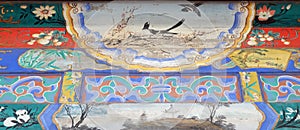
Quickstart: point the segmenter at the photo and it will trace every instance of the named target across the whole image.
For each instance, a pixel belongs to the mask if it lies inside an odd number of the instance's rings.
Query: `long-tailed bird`
[[[143,30],[148,30],[150,33],[155,34],[177,34],[179,33],[169,32],[169,31],[178,27],[182,25],[185,20],[186,19],[183,19],[181,20],[177,23],[171,27],[165,30],[160,30],[150,29],[149,26],[150,28],[150,23],[148,22],[145,23],[143,27]]]
[[[181,11],[186,12],[195,12],[200,18],[201,14],[198,8],[196,7],[200,7],[198,6],[202,5],[202,3],[196,2],[192,4],[179,4],[179,6],[185,7],[181,9]]]

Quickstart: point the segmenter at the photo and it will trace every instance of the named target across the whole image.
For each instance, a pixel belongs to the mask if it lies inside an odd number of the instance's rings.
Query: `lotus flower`
[[[258,20],[261,21],[267,21],[270,17],[274,16],[275,12],[275,10],[271,10],[269,7],[268,9],[266,5],[264,5],[264,6],[259,8],[256,12],[256,16],[258,16]]]

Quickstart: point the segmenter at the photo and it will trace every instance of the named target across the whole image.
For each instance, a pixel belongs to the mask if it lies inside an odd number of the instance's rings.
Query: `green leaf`
[[[264,42],[260,42],[259,41],[258,46],[260,46],[264,44],[266,43]]]
[[[75,87],[75,85],[74,84],[66,86],[66,90],[73,90]]]
[[[69,77],[65,80],[69,80],[74,79],[72,77],[68,76]]]
[[[43,65],[44,65],[45,62],[42,61],[38,63],[35,67],[35,68],[39,68]]]
[[[273,35],[273,32],[271,31],[268,32],[269,35]]]
[[[27,12],[24,16],[24,19],[27,18],[28,14]]]
[[[53,50],[47,50],[46,56],[47,55],[51,55],[55,53],[55,51]]]
[[[249,88],[250,88],[256,85],[257,82],[253,82],[253,83],[246,87]]]
[[[36,25],[41,21],[37,21],[33,23],[35,24],[33,25]]]
[[[66,59],[66,55],[64,51],[60,51],[59,53],[60,53],[62,58],[65,59]]]
[[[48,66],[55,69],[61,69],[59,67],[51,65],[52,66]]]
[[[46,34],[41,34],[40,33],[39,38],[43,38],[48,35]]]
[[[23,13],[22,13],[19,18],[20,19],[22,19],[24,17]]]
[[[67,42],[68,40],[69,39],[64,37],[63,40],[63,42]]]
[[[48,66],[52,66],[56,61],[57,60],[55,60],[51,61],[48,65]]]
[[[264,30],[259,30],[260,33],[264,33]]]
[[[253,100],[254,96],[248,91],[246,91],[247,95],[250,96]]]
[[[258,91],[252,88],[247,88],[250,90],[256,93],[260,93]]]
[[[279,33],[275,33],[274,32],[273,37],[277,37],[281,35]]]

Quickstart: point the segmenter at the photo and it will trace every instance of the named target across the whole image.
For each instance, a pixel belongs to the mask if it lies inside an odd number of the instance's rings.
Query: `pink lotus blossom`
[[[258,16],[258,20],[261,21],[266,21],[275,14],[275,10],[271,10],[269,7],[268,9],[266,5],[262,6],[264,7],[260,7],[257,11],[256,9],[256,16]]]

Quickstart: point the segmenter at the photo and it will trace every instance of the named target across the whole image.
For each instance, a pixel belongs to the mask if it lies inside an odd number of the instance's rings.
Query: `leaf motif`
[[[66,90],[73,90],[75,87],[75,85],[74,84],[66,86]]]
[[[248,87],[247,85],[247,88],[250,88],[256,85],[257,82],[255,82],[251,83]]]
[[[33,23],[35,24],[33,25],[36,25],[41,21],[37,21]]]
[[[252,33],[252,34],[249,35],[252,37],[254,37],[256,35]]]
[[[247,88],[250,90],[256,93],[260,93],[258,91],[252,88]]]
[[[51,65],[50,67],[54,68],[55,69],[61,69],[59,67]]]
[[[57,60],[55,60],[51,61],[48,65],[48,66],[52,66],[56,61]]]
[[[253,100],[254,96],[248,91],[246,91],[247,95],[250,96]]]
[[[265,31],[263,30],[259,30],[260,33],[265,33]]]
[[[273,32],[271,31],[268,32],[269,35],[273,35]]]
[[[62,58],[65,59],[66,59],[66,55],[64,51],[60,51],[59,53],[60,53]]]
[[[44,65],[45,62],[42,61],[38,63],[35,67],[35,68],[39,68],[43,65]]]
[[[22,19],[24,17],[23,13],[22,13],[19,18],[20,19]]]
[[[260,46],[264,44],[266,43],[264,42],[260,42],[259,41],[258,46]]]
[[[24,19],[26,19],[28,15],[28,14],[27,12],[24,16]]]

